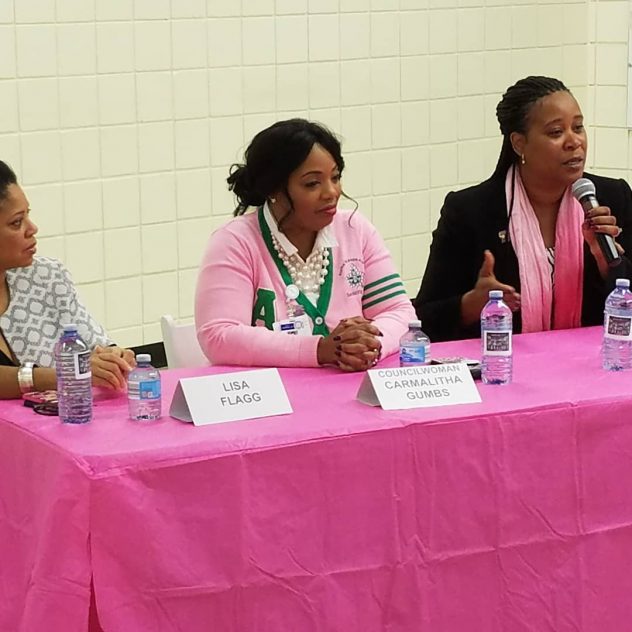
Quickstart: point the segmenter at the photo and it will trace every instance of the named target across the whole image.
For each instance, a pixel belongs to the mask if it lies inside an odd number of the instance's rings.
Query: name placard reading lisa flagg
[[[381,405],[384,410],[391,410],[481,402],[480,395],[465,362],[452,364],[430,365],[410,367],[373,369],[368,371],[358,391],[357,398],[361,402],[375,406]]]
[[[176,388],[170,409],[171,416],[184,421],[192,421],[196,425],[201,425],[264,417],[291,413],[292,409],[279,373],[277,369],[271,368],[234,372],[181,379]]]

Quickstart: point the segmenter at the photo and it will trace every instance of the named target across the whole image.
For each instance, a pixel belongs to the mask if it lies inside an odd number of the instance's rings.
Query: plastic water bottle
[[[128,389],[129,415],[132,420],[143,421],[161,418],[161,380],[159,371],[151,365],[151,354],[140,354],[136,357],[137,367],[130,372],[128,379]]]
[[[400,338],[399,351],[400,367],[408,367],[428,364],[430,360],[430,341],[428,337],[422,330],[420,319],[409,322],[408,331]]]
[[[90,421],[92,417],[92,378],[90,358],[91,354],[90,350],[84,341],[79,337],[76,324],[63,325],[63,333],[54,350],[57,385],[59,418],[63,423],[82,424]]]
[[[630,279],[617,279],[615,288],[606,299],[604,313],[604,333],[602,350],[603,368],[612,371],[618,371],[632,368],[632,293],[630,289]]]
[[[510,383],[512,379],[512,312],[503,300],[503,292],[499,290],[490,290],[489,295],[489,300],[481,312],[482,361],[481,366],[481,375],[483,383],[500,385]]]

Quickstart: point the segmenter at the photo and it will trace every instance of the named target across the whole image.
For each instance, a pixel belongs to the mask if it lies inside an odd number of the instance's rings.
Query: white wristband
[[[18,385],[22,394],[33,390],[34,386],[33,371],[35,364],[32,362],[26,362],[18,368],[17,379]]]

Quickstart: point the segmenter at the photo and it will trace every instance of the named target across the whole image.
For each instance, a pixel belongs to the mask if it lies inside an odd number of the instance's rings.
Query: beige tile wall
[[[591,3],[589,9],[589,36],[591,43],[591,61],[589,72],[588,109],[593,126],[592,133],[592,165],[595,172],[616,177],[629,178],[630,136],[626,121],[627,103],[628,30],[631,24],[630,19],[631,3],[619,0],[603,0]]]
[[[159,340],[158,316],[166,311],[182,319],[191,318],[197,265],[209,232],[230,217],[233,202],[225,187],[226,171],[255,132],[275,120],[298,115],[324,121],[342,136],[348,165],[344,186],[385,237],[412,295],[425,266],[430,234],[446,191],[483,179],[492,170],[500,142],[493,111],[503,89],[525,74],[559,75],[578,95],[592,123],[592,155],[598,172],[627,175],[630,138],[625,126],[628,2],[619,0],[195,0],[0,0],[0,157],[15,165],[40,226],[40,253],[59,257],[68,264],[88,305],[123,345]]]

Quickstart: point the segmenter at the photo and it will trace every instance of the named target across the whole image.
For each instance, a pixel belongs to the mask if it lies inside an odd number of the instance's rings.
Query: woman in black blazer
[[[508,89],[497,108],[497,115],[504,139],[497,167],[492,177],[481,184],[447,195],[433,239],[423,280],[414,304],[425,331],[434,342],[480,336],[480,311],[488,299],[489,289],[502,289],[507,302],[514,312],[514,332],[521,332],[523,328],[521,309],[521,284],[530,283],[531,270],[520,270],[512,239],[513,188],[516,177],[520,179],[528,201],[529,213],[534,213],[548,254],[552,278],[556,253],[556,229],[560,205],[570,186],[581,176],[593,181],[600,206],[592,211],[581,226],[583,241],[583,284],[578,297],[581,302],[577,326],[602,324],[604,301],[617,279],[632,276],[632,263],[623,255],[617,267],[608,267],[596,239],[597,231],[615,237],[619,253],[632,252],[632,192],[625,181],[590,175],[583,172],[587,145],[581,110],[567,88],[559,80],[543,77],[526,77]],[[550,323],[552,329],[556,302],[553,296]]]

